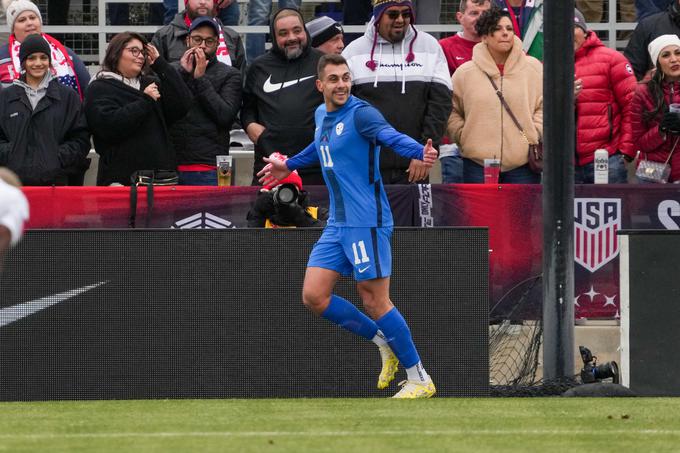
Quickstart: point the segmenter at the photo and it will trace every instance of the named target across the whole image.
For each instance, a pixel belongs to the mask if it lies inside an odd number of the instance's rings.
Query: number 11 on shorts
[[[371,261],[367,255],[365,245],[363,240],[356,242],[352,243],[352,248],[354,256],[354,264],[357,265],[363,263]]]

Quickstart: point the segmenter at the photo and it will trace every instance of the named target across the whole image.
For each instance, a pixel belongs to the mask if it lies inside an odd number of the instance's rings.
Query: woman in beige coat
[[[540,183],[540,175],[531,171],[528,166],[528,146],[539,142],[542,137],[542,64],[536,59],[523,53],[521,40],[515,36],[511,20],[507,12],[494,8],[481,15],[476,24],[476,30],[483,40],[473,48],[473,59],[456,70],[452,78],[453,86],[453,111],[449,118],[447,131],[450,139],[459,144],[464,163],[464,183],[484,183],[484,159],[499,159],[501,163],[500,183]],[[495,83],[522,128],[523,132],[517,127],[504,107],[489,78]]]

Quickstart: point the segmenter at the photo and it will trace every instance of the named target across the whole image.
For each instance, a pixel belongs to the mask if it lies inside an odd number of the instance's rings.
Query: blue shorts
[[[307,266],[324,268],[335,271],[348,277],[353,272],[354,279],[358,281],[387,277],[391,275],[391,243],[392,227],[346,227],[326,226],[321,237],[314,246],[309,258]]]

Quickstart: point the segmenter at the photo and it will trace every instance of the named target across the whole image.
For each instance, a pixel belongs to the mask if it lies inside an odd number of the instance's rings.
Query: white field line
[[[177,432],[122,432],[100,433],[37,433],[15,434],[0,434],[0,439],[57,439],[90,438],[168,438],[191,437],[231,437],[235,438],[262,437],[315,437],[392,436],[512,436],[520,435],[529,436],[583,435],[583,430],[562,430],[558,429],[538,430],[527,429],[487,430],[454,429],[450,430],[382,430],[360,431],[226,431],[204,432],[197,431]],[[680,436],[680,430],[648,429],[602,430],[596,431],[589,428],[587,435],[633,435],[656,436]]]

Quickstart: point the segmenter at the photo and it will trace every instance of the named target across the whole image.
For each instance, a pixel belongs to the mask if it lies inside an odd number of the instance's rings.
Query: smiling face
[[[133,78],[139,76],[145,61],[145,53],[143,43],[136,39],[131,39],[123,48],[118,63],[117,72],[127,78]]]
[[[680,80],[680,46],[674,45],[670,45],[663,48],[659,54],[658,61],[658,65],[666,80],[672,81],[676,81]]]
[[[27,80],[38,82],[42,81],[50,66],[50,61],[49,56],[41,52],[37,52],[28,56],[24,62],[24,68],[26,72]]]
[[[383,38],[392,43],[400,42],[404,39],[407,28],[411,23],[412,19],[412,12],[410,7],[406,6],[393,6],[386,9],[381,16],[378,25],[378,32]]]
[[[35,12],[28,10],[30,11],[25,11],[18,16],[15,21],[12,30],[16,40],[21,43],[29,35],[34,34],[38,34],[42,32],[42,26],[40,18]]]
[[[287,59],[292,60],[300,56],[303,52],[304,47],[307,45],[307,37],[302,20],[298,15],[289,15],[278,19],[277,18],[274,28],[276,42],[278,47],[282,49]]]
[[[328,111],[333,111],[338,109],[345,105],[350,95],[351,83],[351,74],[347,65],[343,64],[338,65],[332,64],[327,64],[320,75],[320,77],[316,82],[317,89],[323,93],[325,103]]]
[[[503,15],[490,34],[483,36],[482,41],[488,46],[489,50],[492,54],[509,54],[512,49],[514,41],[514,30],[510,18]]]

